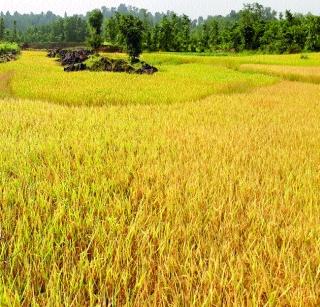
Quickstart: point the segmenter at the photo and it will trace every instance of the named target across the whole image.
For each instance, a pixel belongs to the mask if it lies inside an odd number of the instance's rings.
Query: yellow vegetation
[[[288,66],[270,65],[248,64],[244,64],[240,66],[240,71],[252,72],[263,73],[269,75],[273,75],[278,76],[291,81],[301,81],[319,84],[320,82],[320,67],[302,67]]]
[[[13,72],[11,71],[8,71],[0,73],[0,98],[2,98],[6,97],[11,96],[12,92],[11,94],[10,82],[12,78],[13,74]]]
[[[14,95],[22,98],[37,99],[69,105],[88,105],[95,106],[115,104],[154,104],[183,102],[203,98],[215,93],[239,92],[262,85],[275,83],[276,78],[259,74],[255,75],[238,72],[222,66],[216,66],[196,62],[196,58],[185,65],[179,65],[177,61],[168,61],[163,65],[159,65],[160,72],[152,76],[131,75],[120,73],[81,72],[75,73],[64,73],[62,67],[51,58],[46,58],[44,52],[26,52],[19,61],[9,63],[0,67],[0,71],[14,70],[15,74],[11,86]],[[170,59],[167,54],[166,59]]]
[[[241,93],[219,93],[189,102],[185,95],[182,103],[164,104],[160,96],[159,102],[95,107],[58,105],[47,102],[5,98],[0,103],[0,305],[79,306],[107,305],[118,306],[231,306],[320,306],[320,286],[320,85],[279,80],[270,77],[271,82]],[[177,65],[153,77],[171,80],[183,74],[183,66]],[[136,84],[149,84],[148,77],[114,76],[110,81],[114,87],[123,78],[132,78]],[[61,74],[61,79],[77,78],[95,84],[94,77],[88,74]],[[18,87],[18,81],[25,86],[30,80],[22,81],[17,70],[12,84],[15,95],[24,96]],[[200,68],[187,73],[199,74],[204,82],[222,82],[223,77],[201,75]],[[262,75],[236,72],[249,78]],[[24,56],[13,67],[26,64]],[[90,95],[99,95],[99,90],[92,88]],[[30,88],[37,98],[41,90]],[[116,98],[124,92],[117,88]],[[194,85],[185,83],[185,91]],[[180,93],[172,89],[173,98]],[[55,79],[48,82],[62,82]]]

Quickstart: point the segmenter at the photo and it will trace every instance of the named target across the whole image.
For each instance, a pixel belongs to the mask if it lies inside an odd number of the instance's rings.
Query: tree
[[[112,44],[116,44],[117,42],[117,38],[119,30],[118,27],[117,21],[115,17],[111,17],[113,18],[106,19],[104,25],[104,36],[106,41],[112,43]]]
[[[261,39],[261,47],[265,52],[270,53],[282,53],[286,50],[283,50],[282,36],[282,32],[281,23],[278,21],[272,21],[267,24],[266,27],[265,31]]]
[[[59,19],[53,22],[51,27],[50,34],[50,41],[53,42],[61,42],[65,41],[65,35],[64,24],[64,20],[63,18],[59,18]]]
[[[5,36],[5,28],[3,16],[0,20],[0,40],[4,40]]]
[[[130,37],[138,42],[138,49],[154,51],[158,50],[169,51],[192,51],[227,50],[231,51],[254,50],[260,50],[273,53],[295,53],[303,50],[320,51],[320,16],[295,14],[287,11],[277,17],[277,13],[270,8],[261,5],[257,3],[246,4],[240,11],[233,11],[225,16],[209,16],[191,20],[185,15],[180,16],[172,12],[152,14],[146,10],[124,5],[114,8],[103,7],[101,11],[95,10],[83,16],[79,15],[59,17],[51,12],[38,14],[0,13],[0,40],[14,40],[18,39],[22,42],[34,42],[38,43],[55,42],[82,42],[86,39],[94,49],[98,48],[102,42],[102,14],[106,19],[103,29],[103,38],[107,41],[118,46],[132,49],[136,42],[129,41]],[[125,21],[129,23],[133,22],[133,30],[123,26],[123,15],[131,15],[141,20],[142,22]],[[143,47],[139,47],[140,39]],[[122,31],[119,30],[122,23]]]
[[[89,29],[89,35],[88,42],[91,47],[96,50],[97,49],[101,46],[102,42],[102,31],[103,15],[101,11],[102,10],[94,9],[89,15],[88,21]]]
[[[191,35],[191,21],[189,17],[185,15],[183,15],[181,21],[181,46],[183,51],[188,51],[189,45],[190,45]]]
[[[142,47],[143,29],[144,31],[143,23],[140,19],[131,15],[121,15],[120,20],[119,29],[124,41],[126,49],[129,55],[131,62],[135,62],[135,60],[139,57],[142,52]]]
[[[152,30],[153,26],[152,19],[152,14],[150,17],[150,13],[146,12],[148,11],[144,9],[141,9],[139,12],[138,16],[139,18],[143,23],[143,40],[142,38],[143,44],[143,49],[151,51],[155,49],[153,49],[152,34]]]
[[[261,40],[265,32],[266,24],[276,19],[276,12],[271,10],[271,8],[266,8],[261,5],[257,3],[250,4],[244,5],[244,7],[239,13],[239,25],[243,43],[244,45],[244,49],[251,50],[255,50],[260,48],[261,44]]]
[[[198,46],[198,50],[201,52],[208,50],[209,46],[209,34],[208,27],[207,23],[203,23],[201,26],[201,30],[200,39]]]
[[[307,16],[305,24],[306,24],[307,37],[306,40],[305,47],[307,50],[314,51],[320,51],[320,17],[316,16]]]
[[[301,52],[305,47],[307,39],[307,32],[304,27],[305,23],[303,16],[293,15],[290,11],[286,11],[285,16],[285,20],[281,20],[281,52],[294,53]]]
[[[167,51],[172,51],[173,47],[174,34],[173,30],[173,26],[168,16],[164,16],[159,25],[159,37],[158,35],[159,42],[159,46],[160,50]]]
[[[17,40],[17,22],[18,21],[14,20],[13,25],[12,39],[15,43]]]
[[[74,15],[75,16],[65,18],[64,21],[64,38],[66,42],[83,42],[85,41],[86,31],[86,22],[80,16]]]
[[[209,45],[211,49],[216,49],[219,43],[219,25],[217,21],[213,19],[214,20],[209,20],[208,23],[209,41]]]

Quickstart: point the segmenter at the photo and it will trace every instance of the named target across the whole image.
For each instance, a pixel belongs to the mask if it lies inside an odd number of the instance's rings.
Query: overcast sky
[[[320,15],[320,0],[262,0],[258,1],[242,0],[159,0],[124,0],[120,1],[114,0],[31,0],[0,0],[0,11],[8,11],[12,12],[16,11],[26,13],[33,12],[38,13],[38,12],[51,10],[55,13],[62,14],[66,11],[68,14],[80,13],[84,13],[90,10],[104,6],[110,7],[117,6],[121,3],[147,9],[152,12],[158,11],[163,12],[170,10],[174,11],[180,14],[184,13],[194,18],[199,16],[216,15],[220,14],[224,15],[229,13],[232,9],[239,10],[243,3],[247,3],[258,2],[265,6],[270,6],[278,11],[283,11],[286,9],[290,9],[295,12],[300,12],[304,13],[311,12]]]

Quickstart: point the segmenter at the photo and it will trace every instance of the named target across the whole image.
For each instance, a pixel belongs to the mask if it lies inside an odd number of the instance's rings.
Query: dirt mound
[[[113,59],[101,56],[93,53],[93,51],[86,49],[67,50],[65,49],[53,49],[48,51],[48,57],[53,58],[58,58],[58,60],[64,68],[64,71],[69,72],[88,70],[93,71],[120,72],[132,73],[141,74],[152,74],[158,71],[158,69],[144,62],[138,60],[133,64],[128,62],[123,59]]]
[[[82,63],[78,63],[74,64],[68,65],[64,67],[64,71],[66,72],[81,71],[86,70],[86,65]]]
[[[8,52],[10,53],[5,53],[0,55],[0,63],[4,63],[12,61],[17,59],[17,54],[12,52]]]
[[[141,64],[141,68],[137,69],[136,72],[136,73],[141,74],[153,74],[159,71],[158,70],[156,67],[155,67],[148,64],[144,62],[140,62]]]
[[[93,51],[86,49],[69,50],[65,49],[53,49],[48,51],[48,57],[54,58],[58,56],[59,60],[63,66],[68,65],[70,65],[78,63],[82,63],[87,60],[89,56],[93,54]]]
[[[122,59],[112,59],[98,55],[94,55],[89,57],[89,59],[85,62],[88,70],[93,71],[121,72],[141,74],[152,74],[158,71],[158,69],[144,62],[136,61],[136,63],[132,64]]]

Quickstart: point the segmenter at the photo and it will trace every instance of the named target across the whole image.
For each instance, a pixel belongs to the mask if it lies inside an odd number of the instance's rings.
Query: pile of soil
[[[10,53],[6,53],[0,54],[0,63],[4,63],[16,60],[17,58],[17,54],[12,52],[8,52]]]
[[[142,61],[143,62],[139,62],[141,63],[141,67],[136,70],[136,73],[139,74],[153,74],[159,71],[158,70],[156,67],[152,66],[147,63]]]
[[[74,64],[68,65],[64,67],[64,71],[67,72],[82,71],[87,69],[85,68],[87,68],[85,64],[81,63],[76,63]]]
[[[66,50],[68,49],[53,49],[48,51],[48,57],[54,58],[58,57],[58,61],[60,61],[63,66],[68,66],[73,65],[78,63],[82,63],[87,60],[89,56],[93,54],[93,51],[86,49]]]
[[[142,61],[137,60],[134,64],[130,64],[130,63],[122,59],[112,59],[104,57],[97,55],[89,57],[87,64],[87,69],[93,71],[97,71],[118,72],[122,72],[140,74],[152,74],[157,73],[158,69]]]
[[[120,72],[132,73],[141,74],[153,74],[158,71],[158,69],[144,62],[137,60],[137,63],[132,64],[122,59],[113,59],[101,56],[93,53],[93,51],[86,49],[69,50],[63,49],[53,49],[48,51],[48,57],[54,58],[58,58],[58,60],[64,68],[64,71],[69,72],[88,70],[93,71]]]

